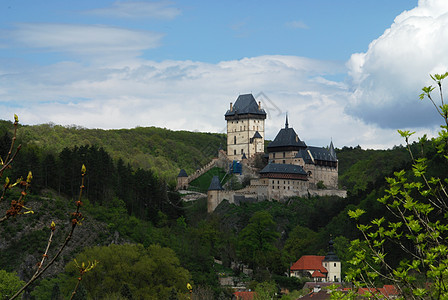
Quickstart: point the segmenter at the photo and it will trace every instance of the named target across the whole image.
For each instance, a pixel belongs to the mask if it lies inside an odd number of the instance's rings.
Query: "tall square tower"
[[[248,158],[257,153],[264,153],[264,139],[265,133],[264,129],[266,116],[266,112],[261,107],[261,102],[257,103],[252,94],[245,94],[238,97],[234,104],[230,103],[230,109],[226,112],[225,117],[227,124],[227,156],[233,160],[241,160],[243,155]]]

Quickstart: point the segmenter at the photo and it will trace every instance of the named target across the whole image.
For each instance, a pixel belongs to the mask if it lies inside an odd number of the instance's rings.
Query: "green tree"
[[[22,281],[21,281],[17,275],[18,274],[7,272],[4,270],[0,270],[0,295],[3,300],[5,298],[9,299],[12,295],[16,294],[14,293],[26,283]]]
[[[265,211],[258,211],[251,217],[247,226],[240,232],[239,239],[239,249],[240,257],[244,263],[248,263],[251,268],[266,268],[270,258],[277,250],[275,243],[280,235],[276,230],[276,224],[271,216],[272,215]]]
[[[255,289],[255,300],[269,300],[274,299],[274,298],[278,291],[278,289],[275,282],[273,281],[266,282],[268,281],[257,284],[257,285]]]
[[[122,294],[123,290],[126,290],[126,294],[138,299],[168,299],[172,293],[173,288],[180,294],[186,294],[186,285],[190,278],[189,272],[180,266],[180,263],[173,250],[156,245],[150,245],[147,249],[138,244],[112,245],[109,246],[95,247],[86,249],[76,257],[76,261],[81,261],[96,260],[101,262],[96,266],[94,271],[85,274],[82,283],[89,296],[95,299],[103,299],[107,298],[107,294]],[[66,271],[70,274],[69,278],[75,277],[77,270],[73,261],[66,266]],[[122,287],[127,284],[127,288]]]
[[[314,253],[317,253],[318,249],[316,249],[316,245],[318,240],[318,234],[310,229],[302,226],[298,224],[290,233],[289,237],[285,243],[284,249],[288,254],[293,261],[298,260],[301,256]]]
[[[357,220],[357,226],[365,239],[352,241],[351,248],[353,256],[349,263],[353,266],[346,277],[358,286],[365,286],[373,289],[381,283],[394,284],[403,299],[448,299],[448,249],[447,245],[448,233],[448,193],[446,172],[444,177],[437,177],[430,175],[436,173],[429,166],[438,169],[437,165],[431,164],[431,160],[442,161],[446,165],[448,157],[448,106],[444,101],[442,91],[442,80],[448,76],[448,72],[442,75],[430,76],[438,86],[424,87],[420,99],[428,98],[442,117],[444,121],[438,136],[429,142],[425,135],[419,140],[421,147],[419,153],[414,153],[409,142],[409,137],[414,133],[407,131],[399,131],[405,140],[413,163],[411,170],[395,172],[393,177],[386,179],[389,186],[384,197],[377,200],[388,209],[389,214],[372,220],[367,225],[361,222],[365,211],[359,208],[349,212],[350,217]],[[427,155],[424,150],[427,144],[435,146],[438,151],[433,158]],[[437,87],[439,92],[441,101],[438,105],[430,93]],[[380,298],[379,292],[374,292],[367,296]],[[392,250],[400,254],[391,255]],[[334,297],[342,296],[335,293]]]

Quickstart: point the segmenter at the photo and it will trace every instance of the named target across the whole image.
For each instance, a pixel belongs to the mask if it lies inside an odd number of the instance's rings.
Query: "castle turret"
[[[188,176],[185,170],[183,169],[181,169],[177,177],[177,186],[176,188],[177,190],[182,189],[187,189],[188,187]]]
[[[227,124],[227,156],[232,160],[239,160],[244,153],[249,158],[255,154],[264,152],[264,125],[266,117],[266,112],[261,107],[261,102],[257,103],[252,94],[246,94],[244,95],[240,95],[233,105],[230,103],[230,109],[226,112],[225,117]]]
[[[213,212],[220,202],[220,193],[223,189],[220,182],[219,177],[215,175],[212,179],[209,187],[207,193],[207,209],[208,213],[209,213]]]

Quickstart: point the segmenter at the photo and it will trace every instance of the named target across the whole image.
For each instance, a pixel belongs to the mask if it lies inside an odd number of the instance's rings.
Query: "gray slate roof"
[[[188,176],[185,170],[183,169],[181,169],[178,175],[178,177],[188,177]]]
[[[325,148],[319,147],[315,147],[312,146],[308,147],[308,149],[311,153],[313,157],[315,160],[330,161],[337,161],[337,158],[331,154],[329,150]]]
[[[298,158],[302,158],[306,164],[312,164],[313,162],[312,158],[311,157],[306,149],[301,149],[296,155],[295,157]]]
[[[223,188],[220,183],[219,177],[215,175],[212,179],[211,182],[210,186],[209,186],[208,190],[223,190]]]
[[[329,242],[329,250],[323,261],[334,261],[336,262],[340,261],[336,253],[335,252],[334,247],[334,243],[332,239]]]
[[[262,138],[262,137],[258,131],[256,131],[253,137],[254,138]]]
[[[267,147],[269,151],[270,148],[283,147],[292,147],[305,148],[308,146],[304,143],[306,142],[301,141],[296,133],[293,128],[289,128],[287,125],[285,128],[281,129],[273,141],[269,143]]]
[[[246,114],[250,114],[261,115],[266,116],[266,111],[265,113],[264,109],[259,109],[256,101],[252,94],[245,94],[243,95],[239,95],[239,96],[236,101],[233,105],[233,107],[232,111],[228,110],[225,115],[226,116],[242,115]]]
[[[301,166],[289,164],[283,164],[269,163],[264,169],[260,171],[260,174],[267,173],[275,173],[294,174],[298,174],[307,175],[307,174],[303,169]]]

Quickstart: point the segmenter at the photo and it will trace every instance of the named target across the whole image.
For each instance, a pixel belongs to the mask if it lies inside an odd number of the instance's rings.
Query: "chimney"
[[[261,108],[261,101],[259,101],[258,106],[259,111]]]
[[[233,106],[231,101],[230,103],[230,112],[234,111],[233,110]]]

